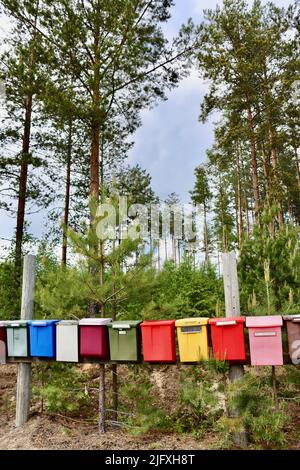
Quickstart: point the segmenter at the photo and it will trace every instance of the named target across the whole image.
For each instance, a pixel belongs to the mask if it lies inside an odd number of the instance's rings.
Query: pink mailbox
[[[276,315],[274,316],[264,316],[246,317],[246,326],[249,330],[250,354],[252,365],[283,365],[283,361],[282,338],[281,329],[283,322],[281,316]]]

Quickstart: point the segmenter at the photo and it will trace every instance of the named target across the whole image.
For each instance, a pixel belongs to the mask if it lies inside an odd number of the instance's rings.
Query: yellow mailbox
[[[208,360],[209,358],[208,338],[207,331],[207,326],[209,318],[204,318],[201,317],[197,318],[190,318],[177,320],[175,324],[177,331],[180,359],[181,362],[198,362],[202,360]]]

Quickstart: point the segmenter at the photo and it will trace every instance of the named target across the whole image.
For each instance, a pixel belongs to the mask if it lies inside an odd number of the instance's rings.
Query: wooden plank
[[[109,360],[101,361],[97,359],[87,358],[80,358],[78,362],[65,362],[63,363],[73,365],[80,364],[91,364],[124,365],[146,365],[150,366],[161,365],[176,365],[174,366],[183,365],[190,366],[207,364],[208,361],[190,362],[181,362],[178,355],[175,363],[171,363],[159,362],[151,363],[143,361],[136,362],[122,361],[113,361]],[[27,358],[7,357],[7,363],[12,364],[27,363],[40,364],[52,363],[57,362],[55,359],[43,358],[31,357],[33,358]],[[284,365],[293,365],[296,367],[300,368],[300,365],[293,364],[288,353],[284,353],[283,356],[284,361]],[[250,359],[250,355],[248,353],[244,365],[251,365]],[[260,366],[263,367],[270,367],[268,366]]]
[[[222,253],[223,275],[224,286],[225,302],[226,317],[240,316],[240,306],[239,291],[236,258],[234,251],[226,253]]]
[[[22,426],[28,420],[30,408],[31,386],[31,363],[22,362],[18,364],[17,381],[16,413],[16,427]],[[34,307],[35,268],[35,262],[36,264],[35,256],[31,255],[28,255],[24,257],[23,271],[22,292],[21,316],[21,320],[29,320],[33,319]]]

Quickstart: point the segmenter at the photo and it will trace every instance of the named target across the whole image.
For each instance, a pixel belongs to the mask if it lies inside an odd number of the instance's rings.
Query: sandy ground
[[[109,428],[104,435],[99,434],[97,426],[81,419],[66,417],[62,415],[41,414],[33,405],[30,420],[23,427],[16,429],[14,421],[15,402],[16,366],[12,365],[0,366],[0,450],[44,450],[48,449],[73,450],[182,450],[204,450],[218,447],[219,435],[209,435],[204,439],[196,439],[191,435],[187,434],[165,433],[153,432],[137,437],[119,428]],[[172,405],[176,400],[176,390],[173,385],[179,380],[180,371],[177,367],[155,368],[151,375],[151,381],[154,386],[154,393],[159,403],[162,399],[166,407],[171,411]],[[295,404],[291,401],[289,406],[292,419],[287,432],[293,437],[289,439],[288,449],[300,450],[300,406]],[[97,369],[91,369],[91,375],[97,375]],[[167,397],[173,397],[172,401]]]
[[[140,437],[132,436],[124,430],[111,428],[103,435],[99,434],[97,427],[72,418],[57,415],[51,416],[33,412],[29,421],[20,428],[16,429],[14,422],[15,389],[16,379],[16,367],[11,365],[0,366],[0,450],[36,450],[57,449],[66,450],[70,449],[85,450],[133,450],[141,449],[148,450],[170,449],[174,450],[189,449],[187,450],[205,449],[208,444],[199,441],[188,435],[183,435],[159,433],[149,433]],[[165,381],[163,386],[161,374],[158,370],[152,378],[157,384],[158,390],[163,397],[169,385]],[[170,380],[175,378],[176,370],[171,375]]]

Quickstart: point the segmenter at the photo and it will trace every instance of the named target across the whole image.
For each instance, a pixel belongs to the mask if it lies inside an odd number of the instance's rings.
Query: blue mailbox
[[[34,320],[29,322],[30,338],[30,355],[37,357],[55,357],[56,351],[56,324],[60,320]]]

